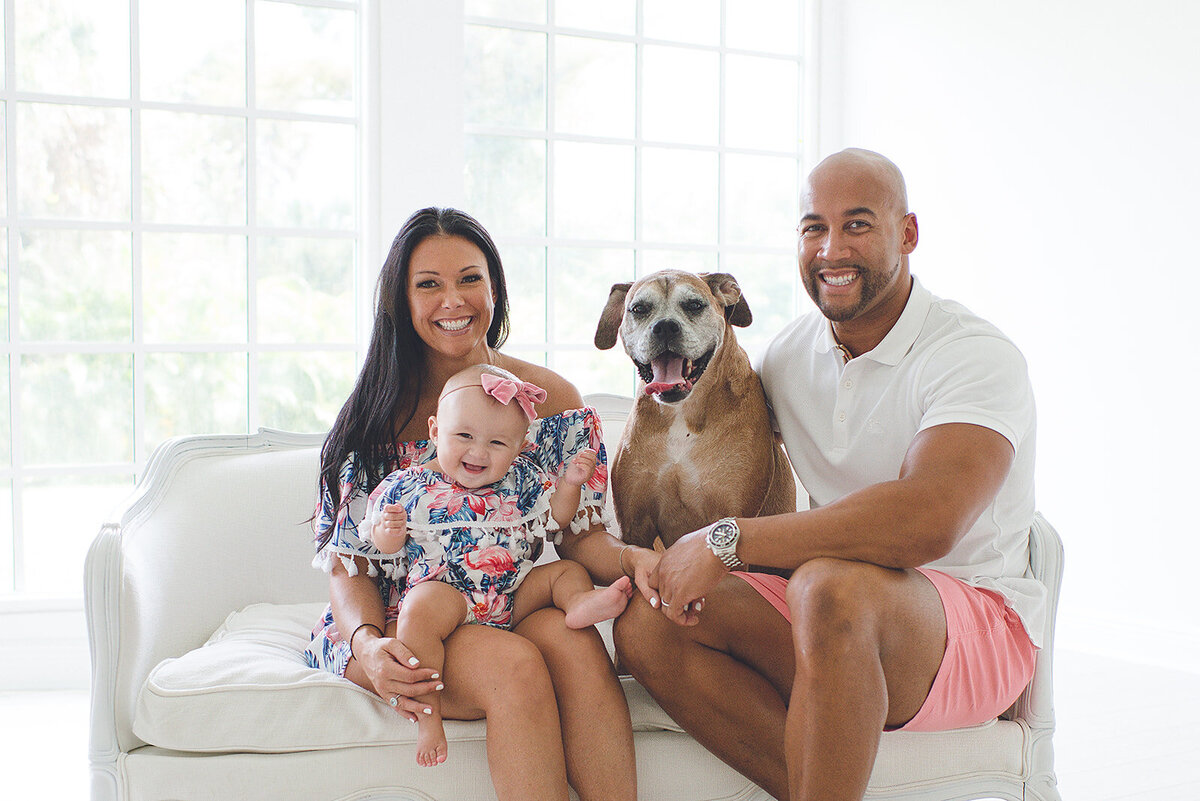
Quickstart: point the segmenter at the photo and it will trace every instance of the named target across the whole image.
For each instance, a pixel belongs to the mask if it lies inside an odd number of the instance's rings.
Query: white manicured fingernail
[[[652,597],[650,601],[650,605],[654,608],[658,608],[659,604],[659,602],[657,598],[656,597]]]
[[[440,683],[436,685],[435,690],[440,691],[444,689],[444,684]]]
[[[424,714],[429,715],[433,714],[432,713],[432,709],[428,707],[427,707],[422,710]]]
[[[419,660],[414,656],[409,658],[408,662],[410,666],[414,666],[414,667],[419,664]]]
[[[435,680],[441,677],[438,673],[433,673],[430,678],[434,680]]]

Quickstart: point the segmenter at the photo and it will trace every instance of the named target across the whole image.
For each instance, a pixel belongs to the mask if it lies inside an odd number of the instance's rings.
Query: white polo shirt
[[[934,297],[914,278],[910,297],[898,322],[876,348],[846,363],[837,347],[829,321],[817,310],[794,321],[770,342],[758,370],[789,458],[815,509],[869,485],[896,479],[914,436],[921,430],[945,423],[970,423],[997,431],[1014,446],[1015,458],[1008,477],[996,497],[951,552],[928,566],[971,584],[999,592],[1021,618],[1035,645],[1039,646],[1046,615],[1046,589],[1040,582],[1025,575],[1028,563],[1028,532],[1034,516],[1034,461],[1036,420],[1033,396],[1023,355],[999,330],[956,303]]]

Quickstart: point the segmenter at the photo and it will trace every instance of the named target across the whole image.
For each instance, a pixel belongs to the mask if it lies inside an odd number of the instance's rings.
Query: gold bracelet
[[[635,547],[631,544],[625,544],[621,549],[619,556],[619,565],[623,574],[632,579],[635,577],[627,572],[624,563],[624,558],[626,551],[630,548]]]

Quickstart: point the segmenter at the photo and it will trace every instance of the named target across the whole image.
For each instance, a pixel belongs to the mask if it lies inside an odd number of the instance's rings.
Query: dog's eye
[[[647,303],[639,301],[632,304],[628,307],[627,312],[635,316],[643,316],[650,312],[650,307]]]
[[[691,314],[696,314],[702,312],[707,305],[706,303],[698,299],[691,299],[682,303],[682,308],[687,312]]]

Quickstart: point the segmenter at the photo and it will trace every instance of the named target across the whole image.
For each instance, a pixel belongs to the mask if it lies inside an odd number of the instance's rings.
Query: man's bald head
[[[885,200],[899,215],[909,212],[905,180],[899,168],[890,160],[879,153],[859,148],[849,148],[828,156],[813,169],[806,183],[803,195],[807,195],[813,191],[813,187],[825,180],[835,176],[838,180],[858,182],[874,186],[878,191],[871,193]]]

